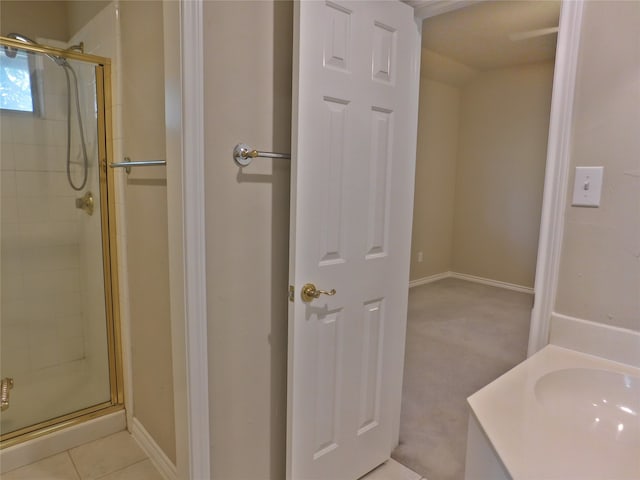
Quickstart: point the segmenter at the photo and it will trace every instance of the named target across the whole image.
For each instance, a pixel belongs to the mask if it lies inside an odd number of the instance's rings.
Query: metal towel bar
[[[112,163],[108,165],[112,168],[125,168],[127,174],[130,173],[130,167],[147,166],[166,166],[166,160],[159,160],[137,161],[131,161],[129,157],[125,157],[123,162]]]
[[[236,164],[241,167],[248,166],[252,162],[253,158],[260,157],[266,158],[287,159],[291,159],[291,155],[287,154],[270,152],[259,151],[246,144],[240,143],[235,146],[233,150],[233,157]]]

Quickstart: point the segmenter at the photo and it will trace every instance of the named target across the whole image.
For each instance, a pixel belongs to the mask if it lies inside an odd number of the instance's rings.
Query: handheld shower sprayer
[[[45,56],[64,69],[67,87],[67,152],[66,169],[68,182],[72,189],[76,191],[80,191],[85,187],[88,177],[88,160],[80,107],[78,89],[78,82],[76,72],[66,58],[56,55],[45,53]],[[83,180],[78,187],[74,182],[71,175],[71,78],[72,76],[75,88],[75,103],[77,120],[83,160]],[[7,37],[31,45],[40,46],[39,43],[24,35],[15,32],[7,34]],[[5,55],[10,58],[15,58],[18,52],[17,48],[8,46],[4,46]],[[82,43],[70,47],[69,50],[77,50],[84,51],[84,43]]]

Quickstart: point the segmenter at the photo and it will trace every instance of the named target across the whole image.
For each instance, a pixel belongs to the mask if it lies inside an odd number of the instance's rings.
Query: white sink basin
[[[640,378],[620,373],[603,370],[583,368],[570,368],[551,372],[541,377],[535,384],[535,396],[549,414],[582,429],[588,430],[603,438],[625,443],[629,442],[640,446]]]

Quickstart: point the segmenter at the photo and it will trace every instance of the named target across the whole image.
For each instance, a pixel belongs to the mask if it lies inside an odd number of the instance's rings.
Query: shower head
[[[36,45],[38,45],[39,44],[27,36],[17,33],[9,33],[6,37],[11,38],[22,42],[25,43]]]
[[[7,35],[7,37],[28,44],[38,46],[41,44],[24,35],[19,33],[12,32]],[[65,66],[67,64],[67,60],[65,58],[48,54],[44,54],[49,58],[57,64],[61,66]],[[4,45],[5,55],[10,58],[15,58],[17,54],[17,49],[13,47],[5,46]]]
[[[20,41],[27,44],[38,45],[37,43],[28,37],[21,34],[12,32],[7,35],[7,37],[16,40]],[[6,56],[10,58],[15,58],[17,54],[17,49],[9,46],[5,46],[4,48]]]

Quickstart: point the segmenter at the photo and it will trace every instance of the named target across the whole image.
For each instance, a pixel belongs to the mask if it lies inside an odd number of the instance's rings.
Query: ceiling
[[[557,26],[559,21],[560,1],[550,0],[501,0],[497,1],[485,1],[426,19],[423,24],[422,47],[474,70],[485,70],[552,60],[555,56],[555,49],[557,37],[555,33],[514,41],[509,38],[510,34],[525,32]]]

